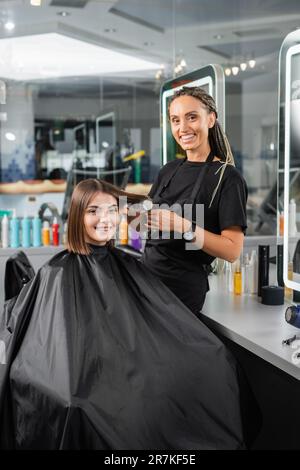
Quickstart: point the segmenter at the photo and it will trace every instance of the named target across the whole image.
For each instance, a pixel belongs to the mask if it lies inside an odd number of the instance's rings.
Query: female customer
[[[244,447],[240,407],[240,399],[235,361],[220,340],[195,318],[173,293],[138,261],[114,247],[113,242],[119,218],[119,201],[121,196],[127,196],[130,203],[137,200],[138,196],[129,195],[109,184],[95,180],[84,180],[76,186],[72,198],[68,221],[68,249],[53,257],[22,290],[13,309],[6,329],[0,332],[0,342],[6,349],[6,359],[0,363],[0,443],[2,448],[33,449],[236,449]]]
[[[169,104],[169,116],[173,137],[186,153],[186,158],[169,162],[161,170],[149,193],[155,205],[165,204],[171,211],[159,208],[152,211],[149,226],[153,232],[156,228],[161,232],[170,229],[172,237],[152,237],[147,241],[143,259],[144,264],[156,275],[197,315],[201,311],[208,288],[207,272],[212,261],[217,257],[233,262],[239,257],[243,244],[244,234],[246,227],[246,211],[247,189],[245,181],[235,168],[233,158],[228,141],[218,122],[216,106],[212,97],[199,87],[184,87],[173,94]],[[186,211],[173,211],[174,205]],[[191,208],[191,216],[186,212]],[[203,207],[203,219],[200,211]]]

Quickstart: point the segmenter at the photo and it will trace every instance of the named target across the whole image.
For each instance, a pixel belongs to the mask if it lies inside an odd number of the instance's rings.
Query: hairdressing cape
[[[121,251],[104,247],[92,247],[93,251],[90,256],[76,255],[63,251],[50,260],[22,290],[18,297],[6,305],[6,311],[1,320],[0,343],[0,441],[2,448],[31,449],[234,449],[243,448],[239,390],[235,362],[221,341],[204,325],[156,278],[139,262]]]

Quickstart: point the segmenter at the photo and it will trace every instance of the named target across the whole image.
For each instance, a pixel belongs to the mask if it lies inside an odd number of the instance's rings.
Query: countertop
[[[252,294],[235,295],[226,291],[221,275],[210,275],[209,280],[211,290],[208,292],[201,316],[204,323],[213,330],[219,333],[278,368],[300,381],[300,365],[293,364],[292,355],[296,350],[290,346],[282,345],[282,341],[297,334],[300,341],[300,330],[286,322],[284,314],[287,306],[292,304],[288,302],[281,306],[269,306],[261,304],[260,299],[256,295]],[[300,349],[300,342],[297,348]]]

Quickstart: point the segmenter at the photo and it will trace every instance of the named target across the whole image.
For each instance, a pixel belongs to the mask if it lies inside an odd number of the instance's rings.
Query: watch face
[[[152,201],[150,200],[144,200],[142,204],[143,209],[146,211],[150,211],[152,209],[153,205]]]
[[[183,233],[183,238],[187,241],[191,241],[193,240],[195,235],[194,234],[192,231],[188,231],[188,232]]]

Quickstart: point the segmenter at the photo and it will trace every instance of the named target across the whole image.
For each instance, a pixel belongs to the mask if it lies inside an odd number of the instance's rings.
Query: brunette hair
[[[94,195],[100,192],[108,194],[112,196],[116,199],[119,209],[119,196],[126,197],[129,203],[136,203],[148,198],[144,196],[127,192],[103,180],[91,179],[86,179],[77,184],[72,194],[71,202],[68,216],[67,235],[67,247],[68,251],[78,254],[87,255],[91,252],[89,245],[85,240],[85,234],[84,219],[85,211]]]
[[[178,90],[169,98],[168,109],[169,111],[171,103],[176,99],[182,96],[190,96],[199,100],[204,106],[209,113],[213,112],[216,117],[215,123],[213,127],[209,129],[208,138],[211,149],[220,159],[224,164],[221,171],[219,181],[215,189],[210,203],[210,207],[220,184],[227,164],[235,166],[234,159],[229,142],[218,120],[218,115],[215,102],[212,96],[209,95],[205,90],[200,87],[192,87],[184,86]]]

